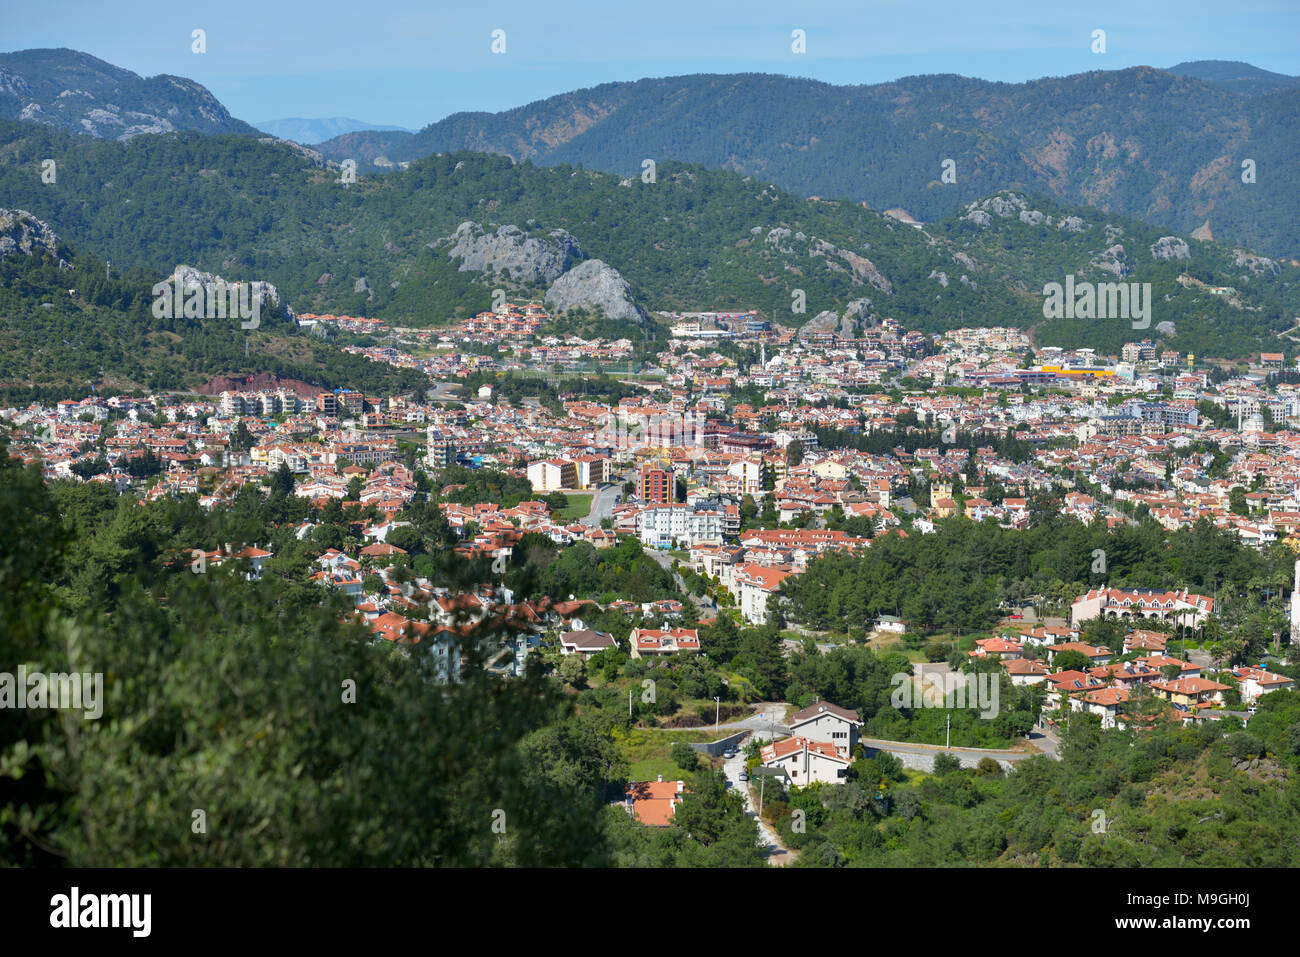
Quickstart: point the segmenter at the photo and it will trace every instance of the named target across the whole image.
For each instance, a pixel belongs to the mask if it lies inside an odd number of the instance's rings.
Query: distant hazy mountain
[[[165,74],[147,78],[71,49],[38,49],[0,54],[0,118],[37,122],[100,138],[124,140],[139,134],[191,130],[207,133],[256,134],[254,127],[234,118],[206,88],[193,80]]]
[[[1198,79],[1208,84],[1236,93],[1253,96],[1300,88],[1300,78],[1267,71],[1239,61],[1206,60],[1183,62],[1167,69],[1177,75]]]
[[[398,126],[373,124],[347,117],[332,117],[328,118],[287,118],[261,121],[255,124],[258,129],[277,137],[308,145],[316,144],[344,134],[360,131],[397,131],[408,133],[414,132]]]
[[[412,135],[393,132],[351,133],[318,146],[328,158],[366,163],[378,154],[398,162],[461,149],[498,153],[544,165],[571,163],[623,175],[640,175],[645,159],[674,159],[750,174],[803,195],[861,200],[877,210],[901,207],[925,223],[940,219],[1001,188],[1040,190],[1068,203],[1093,205],[1189,234],[1208,222],[1213,234],[1278,254],[1300,255],[1300,161],[1294,148],[1294,131],[1300,123],[1300,87],[1254,96],[1229,92],[1222,84],[1254,84],[1236,64],[1192,64],[1188,68],[1215,78],[1207,81],[1145,66],[1008,84],[947,75],[918,76],[873,86],[842,86],[765,74],[680,76],[607,84],[549,98],[500,113],[457,113]],[[1243,184],[1241,163],[1255,162],[1256,182]],[[953,175],[944,180],[944,160],[952,160]]]

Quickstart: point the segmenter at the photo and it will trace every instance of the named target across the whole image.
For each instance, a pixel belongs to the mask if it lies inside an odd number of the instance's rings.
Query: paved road
[[[690,594],[680,574],[672,569],[672,557],[666,553],[654,548],[647,547],[643,550],[666,570],[672,574],[677,590],[692,599],[701,612],[716,614],[717,606],[713,599],[706,596],[697,596]]]
[[[947,749],[942,746],[907,742],[901,742],[863,737],[858,740],[865,747],[888,751],[892,753],[904,753],[920,755],[930,755],[950,750],[959,753],[963,756],[972,756],[978,758],[989,757],[997,761],[1005,761],[1016,762],[1037,756],[1036,752],[993,749],[953,748]]]
[[[590,527],[599,527],[601,520],[612,517],[612,511],[621,493],[621,483],[611,483],[602,486],[593,494],[590,512],[582,521]]]
[[[764,855],[771,866],[784,866],[793,859],[794,854],[783,847],[774,831],[757,814],[755,796],[750,792],[749,782],[741,781],[738,774],[744,769],[746,759],[743,751],[739,750],[735,757],[725,761],[723,765],[724,774],[731,785],[745,799],[746,815],[753,818],[757,825]],[[743,747],[744,740],[737,747]]]
[[[757,732],[763,739],[770,739],[774,732],[777,737],[789,734],[789,730],[783,723],[788,704],[766,702],[756,705],[757,711],[748,717],[718,725],[718,736],[723,737],[743,730]],[[706,730],[714,726],[710,725],[702,727],[662,729],[670,731],[693,731]]]
[[[1048,729],[1033,728],[1028,736],[1030,743],[1039,748],[1041,752],[1055,760],[1062,760],[1059,752],[1060,742]]]
[[[432,388],[426,390],[426,398],[430,401],[439,402],[454,401],[461,398],[460,394],[463,390],[461,384],[455,383],[435,382]]]

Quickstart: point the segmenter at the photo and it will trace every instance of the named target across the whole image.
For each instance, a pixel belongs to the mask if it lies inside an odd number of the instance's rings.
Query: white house
[[[841,757],[851,758],[858,740],[859,730],[863,724],[857,712],[826,702],[819,702],[791,716],[789,727],[793,736],[808,738],[815,742],[828,742],[834,746]]]
[[[765,767],[785,771],[793,785],[802,787],[816,782],[843,783],[851,760],[841,755],[835,745],[829,742],[813,741],[803,737],[791,737],[776,742],[763,748],[760,753],[761,762]]]

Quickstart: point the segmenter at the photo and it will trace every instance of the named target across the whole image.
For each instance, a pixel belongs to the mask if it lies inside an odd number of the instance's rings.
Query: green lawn
[[[565,493],[568,500],[568,507],[553,517],[559,521],[572,521],[586,517],[590,512],[593,493]]]
[[[686,774],[669,757],[672,742],[677,741],[692,743],[711,741],[715,739],[712,727],[705,729],[694,729],[679,731],[656,729],[633,728],[626,735],[616,732],[614,736],[615,743],[631,766],[630,779],[634,781],[654,781],[661,773],[665,780],[679,780]],[[706,755],[700,754],[701,763],[707,759]]]

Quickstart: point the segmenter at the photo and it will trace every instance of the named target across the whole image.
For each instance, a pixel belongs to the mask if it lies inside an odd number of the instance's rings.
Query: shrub
[[[678,767],[687,772],[694,771],[698,766],[698,753],[685,742],[677,741],[672,744],[670,750],[670,757]]]
[[[946,752],[938,754],[934,759],[933,774],[937,776],[941,776],[961,770],[961,761],[955,756]]]
[[[977,764],[975,770],[977,775],[982,776],[1000,776],[1004,773],[1001,765],[994,759],[990,757],[984,757]]]
[[[1248,760],[1262,756],[1265,752],[1264,742],[1254,734],[1242,731],[1232,734],[1226,739],[1227,749],[1230,756],[1238,760]]]

